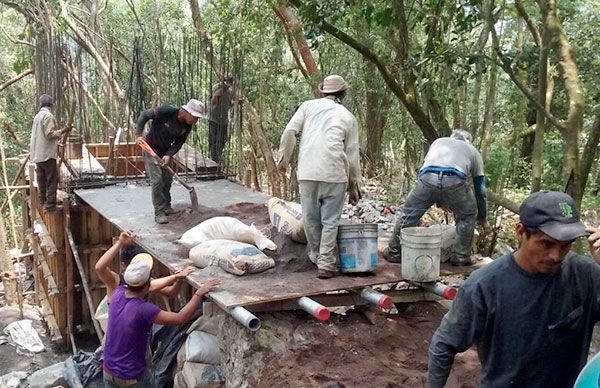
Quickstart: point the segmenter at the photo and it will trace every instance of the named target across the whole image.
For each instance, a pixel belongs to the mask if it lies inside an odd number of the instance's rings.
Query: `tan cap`
[[[344,79],[338,75],[328,75],[323,81],[319,88],[322,93],[335,93],[341,91],[346,90],[348,86]]]

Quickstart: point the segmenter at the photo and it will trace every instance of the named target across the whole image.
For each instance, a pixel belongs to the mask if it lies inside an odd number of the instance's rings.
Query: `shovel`
[[[197,194],[194,187],[190,186],[181,179],[168,165],[162,166],[184,187],[188,190],[190,197],[192,210],[194,211],[198,210],[198,199]],[[162,160],[155,152],[149,144],[143,139],[141,139],[137,143],[143,151],[148,154],[158,162],[162,165]]]

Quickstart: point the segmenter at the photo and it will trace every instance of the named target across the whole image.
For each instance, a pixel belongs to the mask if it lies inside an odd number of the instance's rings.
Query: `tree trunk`
[[[564,127],[560,130],[565,142],[564,153],[563,178],[566,185],[565,191],[573,197],[578,208],[580,208],[583,195],[583,188],[581,184],[581,173],[579,163],[579,156],[578,141],[582,125],[584,109],[584,98],[575,57],[571,46],[558,18],[555,0],[545,0],[540,3],[542,13],[547,15],[544,21],[544,25],[550,33],[552,48],[557,58],[559,72],[564,83],[567,97],[568,112]]]
[[[599,141],[600,141],[600,109],[597,111],[595,119],[591,129],[590,128],[588,139],[586,143],[582,154],[581,163],[581,191],[585,193],[585,188],[587,184],[592,165],[596,159],[596,155]]]
[[[544,136],[546,125],[546,118],[542,111],[538,110],[536,116],[536,121],[535,132],[531,162],[531,193],[541,190],[541,180],[543,172],[543,150]],[[545,25],[542,30],[542,37],[541,44],[539,48],[538,89],[538,100],[540,105],[547,107],[551,104],[547,99],[548,83],[548,66],[549,44],[549,33]],[[543,19],[546,19],[546,14]]]
[[[497,65],[493,63],[489,73],[488,88],[486,99],[484,114],[484,119],[482,124],[481,137],[481,152],[484,163],[487,162],[492,137],[491,135],[493,123],[494,111],[497,86]]]
[[[286,5],[279,5],[272,8],[280,20],[285,33],[295,41],[297,49],[293,46],[291,39],[288,39],[289,46],[300,68],[304,75],[310,83],[316,97],[319,95],[318,85],[321,76],[311,50],[304,36],[302,25],[291,8]],[[300,62],[300,58],[304,65]]]
[[[389,94],[385,88],[379,89],[380,88],[369,87],[373,82],[376,72],[375,66],[370,62],[365,60],[366,68],[365,68],[366,100],[366,153],[365,151],[366,161],[365,165],[367,176],[372,177],[376,175],[377,167],[381,159],[381,143],[386,125],[387,121],[387,114],[390,104]]]
[[[479,129],[479,104],[481,89],[483,64],[478,60],[476,63],[476,72],[472,98],[469,113],[469,121],[468,128],[473,135],[476,136]],[[489,23],[487,22],[482,26],[482,30],[475,45],[473,52],[474,55],[481,55],[488,40],[489,32]],[[490,0],[486,0],[483,6],[483,9],[486,15],[489,11],[490,13],[491,1]]]

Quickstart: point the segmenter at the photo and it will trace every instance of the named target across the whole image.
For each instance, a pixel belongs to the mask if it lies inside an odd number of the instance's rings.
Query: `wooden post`
[[[115,140],[114,136],[110,136],[109,139],[108,157],[107,161],[107,165],[105,169],[105,174],[104,178],[106,179],[107,174],[111,175],[115,175],[113,171],[114,157],[114,148]]]

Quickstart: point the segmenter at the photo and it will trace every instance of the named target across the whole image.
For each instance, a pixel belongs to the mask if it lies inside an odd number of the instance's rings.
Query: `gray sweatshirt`
[[[480,387],[572,387],[579,372],[586,363],[593,327],[600,318],[600,266],[589,257],[570,252],[563,262],[559,271],[552,276],[534,275],[526,272],[519,267],[511,254],[503,256],[487,266],[474,272],[462,286],[450,310],[444,317],[440,326],[433,336],[429,349],[428,384],[432,387],[443,387],[450,372],[456,353],[465,351],[475,343],[482,366]]]

